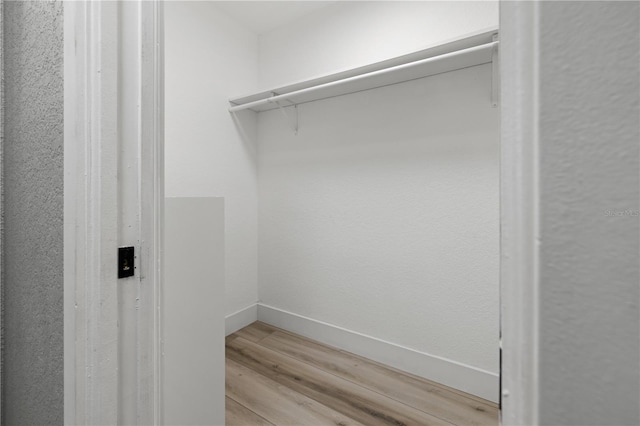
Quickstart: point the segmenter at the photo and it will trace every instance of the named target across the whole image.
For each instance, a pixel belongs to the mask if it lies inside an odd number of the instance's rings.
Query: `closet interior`
[[[320,369],[319,380],[329,374],[351,383],[364,364],[372,383],[361,386],[405,403],[391,387],[401,375],[431,395],[450,394],[451,399],[436,400],[435,423],[460,424],[470,421],[453,402],[451,418],[440,412],[452,400],[490,416],[496,425],[499,388],[499,163],[500,159],[498,2],[422,2],[368,1],[266,2],[166,2],[165,11],[165,192],[167,197],[216,197],[224,200],[224,278],[218,281],[224,298],[225,329],[232,352],[265,351],[277,359],[296,356],[292,346],[306,347],[320,357],[335,349],[338,358]],[[362,424],[387,424],[374,416],[370,423],[338,404],[332,411]],[[240,396],[227,398],[228,419],[246,411]],[[325,407],[328,402],[293,386],[293,393]],[[276,424],[271,408],[262,413],[249,410],[267,424]],[[293,363],[313,364],[315,356],[299,353]],[[252,384],[263,386],[270,373],[264,372]],[[236,373],[248,366],[230,362]],[[262,338],[281,348],[260,346]],[[272,377],[281,386],[284,374]]]

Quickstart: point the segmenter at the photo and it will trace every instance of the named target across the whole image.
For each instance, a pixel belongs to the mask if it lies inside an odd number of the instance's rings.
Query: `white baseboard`
[[[270,306],[258,303],[257,308],[257,319],[263,322],[298,334],[413,374],[480,397],[494,402],[498,402],[499,384],[499,375],[447,359],[415,350],[333,325],[289,312]]]
[[[257,320],[257,303],[255,303],[234,313],[230,314],[225,317],[225,337],[251,324]]]

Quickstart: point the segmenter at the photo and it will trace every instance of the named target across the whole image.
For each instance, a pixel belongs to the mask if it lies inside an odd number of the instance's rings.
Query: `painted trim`
[[[257,302],[224,317],[225,319],[225,337],[249,325],[258,320],[258,302]]]
[[[164,218],[164,113],[163,2],[157,1],[136,1],[137,15],[136,24],[139,40],[136,76],[138,82],[139,128],[139,162],[140,178],[138,197],[140,217],[140,260],[139,267],[140,275],[139,294],[140,300],[136,321],[137,332],[136,363],[136,392],[137,398],[135,414],[136,424],[162,424],[162,379],[161,356],[162,316],[161,307],[163,237]]]
[[[64,139],[64,283],[65,395],[64,424],[118,424],[118,300],[116,271],[118,198],[117,193],[117,158],[118,136],[117,110],[118,40],[118,10],[116,2],[70,2],[65,4],[64,105],[65,132]]]
[[[538,322],[539,308],[538,299],[539,277],[538,273],[540,236],[539,227],[539,193],[538,76],[539,2],[515,2],[502,0],[500,5],[501,25],[501,218],[501,291],[502,404],[501,419],[503,425],[529,425],[538,424]]]
[[[163,120],[162,5],[159,1],[147,2],[139,1],[127,3],[127,10],[118,2],[68,2],[64,9],[64,121],[64,177],[64,424],[69,425],[121,424],[124,416],[137,424],[159,424],[160,396],[160,299],[163,187]],[[126,283],[135,286],[136,311],[128,328],[135,333],[133,344],[125,347],[121,338],[119,292],[123,283],[118,281],[116,271],[119,228],[126,225],[132,230],[126,236],[138,246],[138,270],[135,279]],[[130,164],[138,171],[125,177],[118,173],[118,155],[124,144],[135,152]],[[125,390],[118,374],[125,361],[136,368],[132,388]],[[124,103],[135,106],[135,125],[123,128],[120,118]],[[138,219],[126,223],[119,217],[125,205]],[[123,58],[122,38],[138,45],[128,51],[130,56]],[[124,80],[136,87],[124,94],[120,89]],[[123,407],[123,401],[132,403]]]
[[[258,320],[266,323],[350,352],[410,373],[480,397],[494,402],[498,401],[498,374],[460,363],[455,361],[416,350],[337,326],[263,304],[258,303]]]
[[[153,35],[152,39],[154,56],[153,66],[154,78],[154,129],[155,135],[154,142],[155,148],[154,181],[156,183],[154,237],[156,252],[153,257],[157,262],[156,266],[158,274],[155,284],[157,290],[154,305],[156,307],[154,319],[155,328],[154,353],[154,382],[155,396],[154,407],[155,425],[164,424],[162,416],[162,389],[163,385],[161,360],[162,356],[162,289],[164,277],[162,272],[164,268],[164,221],[165,177],[164,173],[165,167],[164,151],[165,105],[164,91],[165,87],[164,36],[165,32],[164,1],[153,1]]]

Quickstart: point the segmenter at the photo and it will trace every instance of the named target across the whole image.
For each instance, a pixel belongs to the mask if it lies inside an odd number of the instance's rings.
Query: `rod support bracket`
[[[297,104],[289,105],[294,107],[294,112],[291,116],[284,107],[280,103],[278,100],[271,100],[269,101],[275,103],[278,108],[288,122],[294,133],[296,136],[298,133],[298,108]],[[272,98],[278,95],[274,92],[272,92]]]

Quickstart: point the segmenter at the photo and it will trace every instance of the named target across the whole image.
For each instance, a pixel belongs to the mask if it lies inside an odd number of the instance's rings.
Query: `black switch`
[[[120,247],[118,254],[118,278],[124,278],[134,276],[134,247]]]

